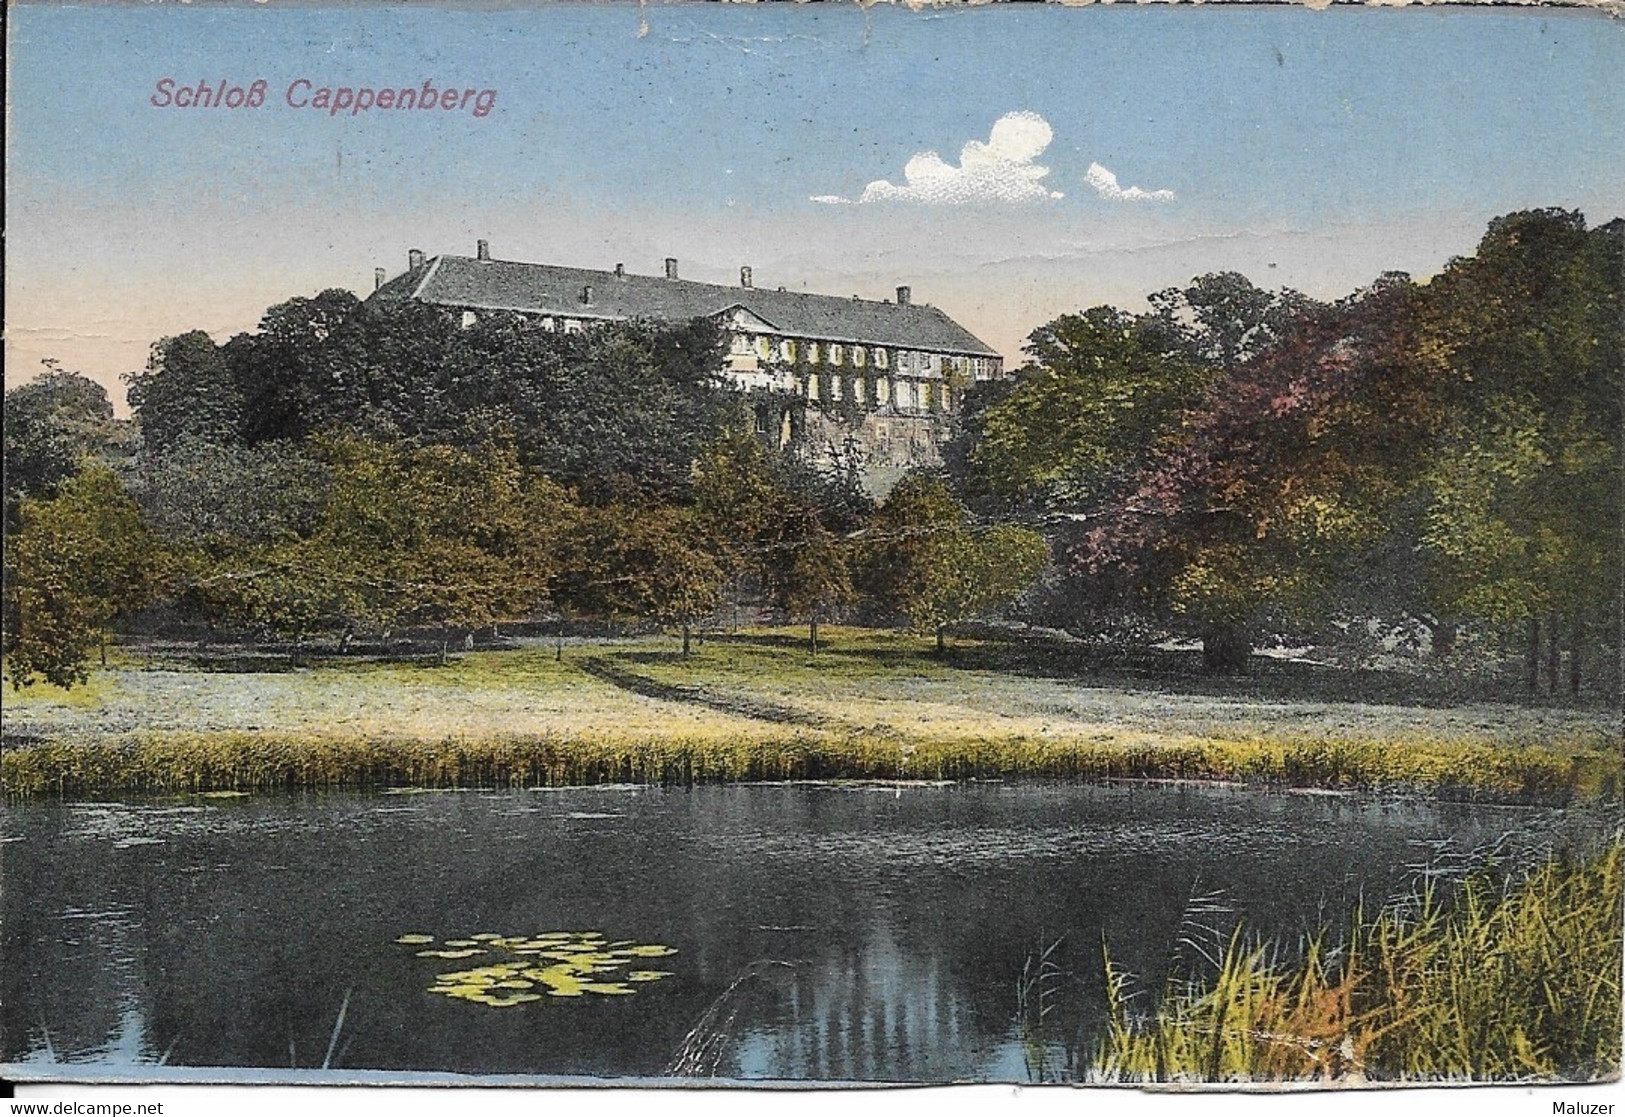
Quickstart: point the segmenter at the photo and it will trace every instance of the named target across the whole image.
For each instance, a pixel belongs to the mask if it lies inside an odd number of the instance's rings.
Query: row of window
[[[838,402],[847,398],[876,407],[890,405],[902,411],[945,411],[953,409],[954,393],[945,385],[932,381],[917,381],[883,378],[867,382],[839,376],[828,377],[821,386],[821,377],[809,375],[800,389],[807,400]]]
[[[894,353],[885,347],[777,339],[764,335],[735,334],[732,343],[733,353],[743,356],[753,353],[762,360],[795,363],[800,360],[816,364],[822,360],[832,366],[867,367],[871,362],[876,369],[892,368]],[[967,373],[979,379],[991,376],[995,371],[994,361],[987,358],[963,358],[919,351],[897,350],[894,355],[897,371],[925,373]]]

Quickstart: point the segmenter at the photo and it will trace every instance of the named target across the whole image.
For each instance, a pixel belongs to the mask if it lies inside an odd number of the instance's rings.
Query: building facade
[[[936,307],[914,303],[908,286],[897,287],[895,300],[868,300],[756,287],[749,267],[742,268],[738,287],[679,279],[677,259],[666,258],[663,276],[636,275],[619,265],[605,271],[496,260],[482,239],[473,257],[409,252],[407,272],[390,279],[378,268],[373,300],[410,300],[446,308],[470,326],[486,314],[515,313],[539,320],[543,327],[573,333],[596,323],[636,320],[674,321],[708,317],[722,325],[730,345],[720,376],[743,395],[764,441],[817,463],[855,470],[872,493],[882,493],[912,467],[939,464],[941,446],[966,389],[976,382],[1003,377],[1002,357]]]

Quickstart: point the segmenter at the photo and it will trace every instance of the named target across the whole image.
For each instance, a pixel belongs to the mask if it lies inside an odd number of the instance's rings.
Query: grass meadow
[[[531,645],[465,653],[449,661],[331,658],[246,672],[222,658],[176,650],[124,649],[85,686],[68,691],[38,685],[7,695],[0,774],[8,794],[93,795],[118,791],[162,793],[276,788],[501,786],[782,779],[942,779],[1036,777],[1191,779],[1334,788],[1413,788],[1439,793],[1533,799],[1618,795],[1621,763],[1611,716],[1604,710],[1477,700],[1395,689],[1389,681],[1268,669],[1247,678],[1220,680],[1069,659],[1068,649],[970,641],[939,657],[922,638],[872,630],[826,629],[824,649],[811,655],[797,631],[768,629],[703,641],[686,660],[664,638]]]

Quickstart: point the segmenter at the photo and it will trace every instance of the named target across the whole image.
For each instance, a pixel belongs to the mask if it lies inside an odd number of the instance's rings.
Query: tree
[[[1435,435],[1440,411],[1429,404],[1428,376],[1412,361],[1415,287],[1396,275],[1331,307],[1315,307],[1254,355],[1229,369],[1188,417],[1181,432],[1143,463],[1125,499],[1095,516],[1074,552],[1080,574],[1131,585],[1141,607],[1192,627],[1203,640],[1205,667],[1221,673],[1245,670],[1251,643],[1262,626],[1311,626],[1333,611],[1353,605],[1345,590],[1363,583],[1355,574],[1391,528],[1390,514],[1407,491],[1421,447]]]
[[[1213,377],[1208,368],[1172,343],[1165,321],[1152,315],[1137,318],[1110,307],[1097,307],[1076,315],[1065,315],[1033,332],[1026,347],[1034,362],[1018,371],[1014,384],[985,409],[971,412],[968,492],[993,496],[1005,505],[1050,510],[1088,509],[1112,498],[1176,423],[1180,412],[1196,402]]]
[[[848,555],[848,547],[823,525],[814,509],[802,506],[780,519],[768,552],[767,579],[774,601],[789,617],[805,619],[809,627],[809,650],[815,655],[819,648],[818,628],[821,622],[835,618],[856,599]]]
[[[1164,343],[1210,368],[1224,369],[1255,357],[1285,338],[1302,316],[1320,305],[1291,288],[1275,291],[1259,288],[1238,272],[1222,272],[1195,277],[1186,288],[1167,288],[1148,297]]]
[[[867,595],[884,611],[904,615],[915,629],[934,633],[939,653],[946,651],[949,626],[1011,600],[1032,584],[1048,561],[1048,546],[1037,532],[1009,525],[977,527],[968,523],[966,512],[940,478],[914,473],[899,483],[879,506],[864,540],[860,581]]]
[[[88,460],[99,460],[105,465],[118,455],[123,439],[105,388],[81,374],[62,370],[54,360],[46,360],[46,373],[5,393],[4,474],[5,489],[5,529],[8,535],[18,527],[17,516],[23,498],[48,498]]]
[[[114,621],[138,611],[154,597],[162,575],[163,561],[159,545],[141,521],[139,510],[106,467],[90,467],[63,483],[53,500],[25,499],[20,506],[20,528],[7,549],[5,650],[8,676],[16,689],[31,685],[37,677],[64,688],[86,680],[85,663],[99,644],[104,666],[107,631]]]
[[[237,335],[226,344],[223,351],[242,402],[241,437],[250,444],[279,440],[300,440],[329,426],[342,427],[353,414],[334,402],[352,397],[355,369],[367,366],[364,334],[349,326],[361,311],[361,302],[350,292],[334,288],[312,297],[298,297],[269,308],[255,333]]]
[[[559,487],[523,468],[512,448],[489,447],[477,452],[442,446],[408,447],[348,439],[319,440],[316,449],[331,470],[330,488],[319,524],[298,550],[319,582],[331,584],[330,605],[344,624],[380,627],[413,626],[471,630],[530,611],[548,592],[570,508],[568,497]]]
[[[184,439],[222,445],[239,442],[247,419],[242,392],[224,353],[204,331],[196,330],[154,342],[145,371],[125,375],[129,403],[140,427],[144,449],[157,455]]]
[[[707,548],[692,511],[662,506],[613,505],[587,510],[575,525],[566,560],[558,578],[557,598],[567,609],[578,614],[609,619],[639,619],[679,628],[684,658],[690,654],[693,626],[718,606],[726,572]]]
[[[1548,690],[1558,691],[1562,643],[1569,645],[1569,689],[1579,691],[1587,633],[1607,633],[1618,624],[1621,410],[1625,387],[1625,221],[1589,230],[1580,213],[1544,210],[1510,214],[1492,223],[1473,257],[1453,261],[1427,289],[1420,352],[1448,386],[1451,420],[1421,479],[1428,498],[1422,518],[1421,545],[1432,566],[1431,589],[1441,606],[1525,634],[1527,686],[1539,686],[1543,637]]]

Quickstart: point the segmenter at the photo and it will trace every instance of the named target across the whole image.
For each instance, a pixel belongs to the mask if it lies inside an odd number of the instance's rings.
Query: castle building
[[[760,435],[770,443],[823,464],[856,470],[870,492],[882,493],[910,468],[940,463],[939,449],[966,388],[975,382],[1003,377],[1002,357],[938,308],[912,302],[909,286],[897,287],[895,300],[870,300],[756,287],[749,267],[741,268],[738,287],[679,279],[678,260],[667,258],[662,276],[633,275],[621,265],[605,271],[492,259],[487,241],[479,240],[475,257],[409,252],[407,272],[390,279],[377,268],[373,300],[413,300],[460,313],[466,326],[491,313],[515,313],[540,320],[543,327],[573,333],[596,323],[632,320],[679,321],[708,317],[720,323],[729,338],[729,351],[720,375],[746,397]]]

